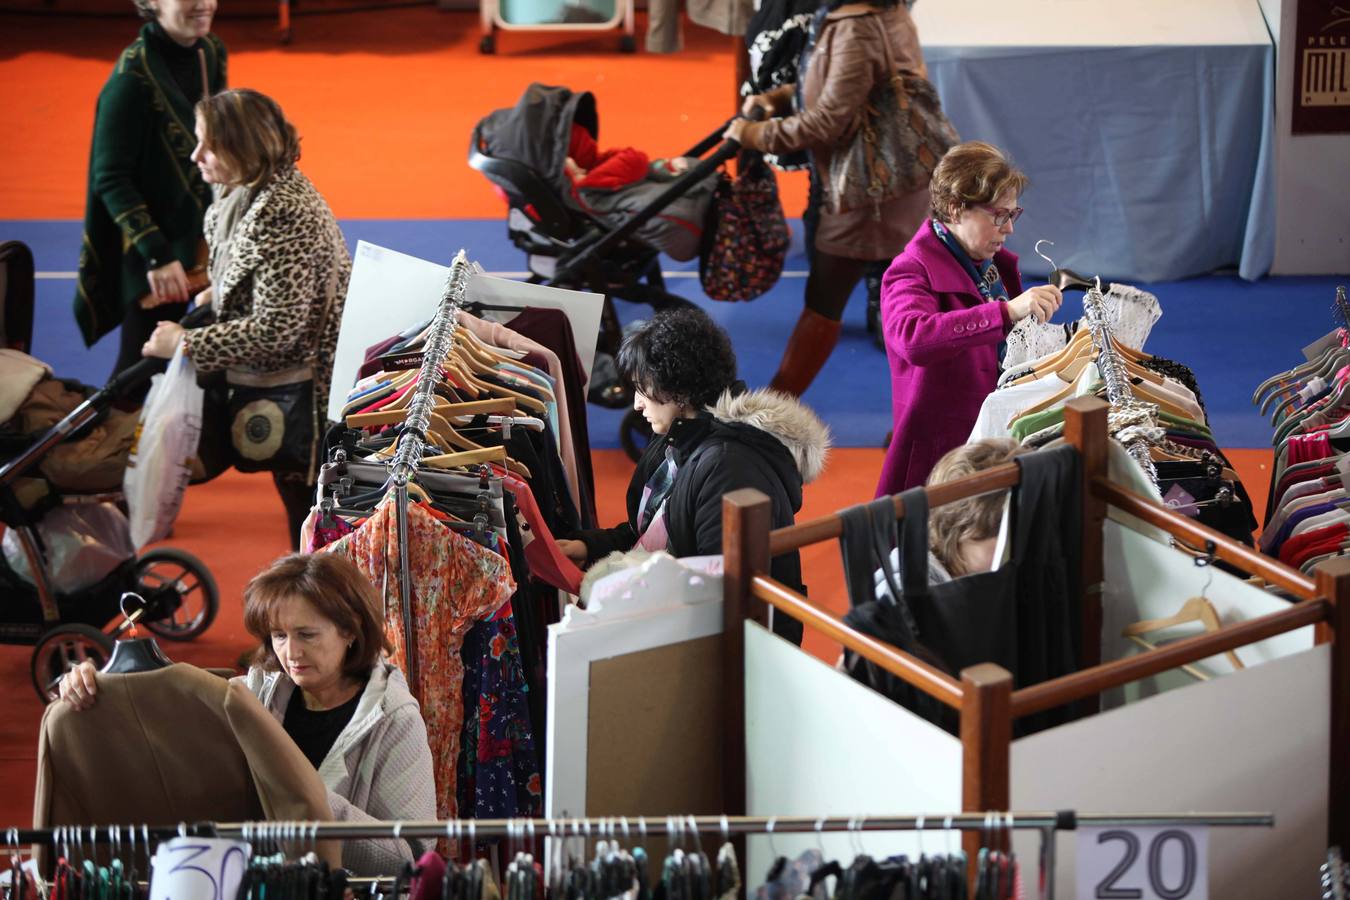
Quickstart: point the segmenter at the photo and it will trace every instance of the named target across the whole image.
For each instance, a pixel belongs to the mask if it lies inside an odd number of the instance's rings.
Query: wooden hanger
[[[505,464],[507,460],[505,447],[488,447],[475,450],[425,457],[421,460],[421,464],[435,468],[442,469],[471,466],[486,462],[497,462]]]
[[[512,398],[502,397],[454,403],[439,397],[434,402],[433,411],[446,418],[482,414],[508,414],[516,408]],[[353,414],[346,417],[345,424],[350,428],[362,428],[403,422],[407,416],[406,409],[383,409],[372,413]]]
[[[1134,638],[1152,632],[1160,631],[1180,625],[1199,621],[1206,632],[1217,631],[1222,627],[1218,615],[1211,603],[1201,595],[1187,600],[1175,614],[1169,617],[1138,622],[1128,626],[1121,633],[1123,637]],[[1244,665],[1234,652],[1230,650],[1224,653],[1235,669],[1244,669]],[[1157,646],[1141,639],[1135,642],[1139,643],[1154,650]]]

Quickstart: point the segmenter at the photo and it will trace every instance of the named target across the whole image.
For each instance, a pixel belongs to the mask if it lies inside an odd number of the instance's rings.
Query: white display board
[[[745,623],[745,673],[748,815],[836,815],[921,813],[960,810],[962,747],[957,739],[750,620]],[[748,839],[750,884],[767,872],[773,853],[794,857],[810,847],[824,847],[826,858],[852,859],[860,841],[869,855],[884,856],[897,852],[918,853],[920,839],[912,832],[888,834],[781,835]],[[922,839],[927,852],[941,851],[945,843],[938,821]],[[960,836],[951,836],[953,847],[960,847]]]
[[[708,557],[681,561],[661,552],[634,569],[613,573],[595,585],[593,592],[610,594],[604,608],[583,609],[569,605],[561,622],[549,626],[545,815],[550,816],[586,816],[590,674],[593,662],[722,633],[722,578],[696,569]],[[613,590],[617,583],[631,583],[632,590]]]
[[[1103,526],[1105,585],[1103,596],[1102,660],[1111,661],[1147,651],[1121,635],[1123,628],[1139,621],[1165,618],[1175,614],[1189,598],[1203,595],[1211,603],[1224,626],[1287,609],[1290,604],[1215,567],[1197,567],[1193,558],[1177,550],[1162,545],[1110,519]],[[1309,626],[1237,649],[1236,655],[1247,668],[1311,648],[1314,640],[1313,627]],[[1178,669],[1102,693],[1103,705],[1108,708],[1174,688],[1196,684],[1198,680]],[[1152,643],[1164,643],[1204,633],[1199,622],[1143,636]],[[1203,674],[1217,676],[1234,671],[1226,656],[1215,656],[1193,664]]]
[[[327,416],[334,421],[340,419],[348,390],[355,382],[366,348],[421,320],[431,319],[439,306],[450,268],[361,241],[356,246],[335,358]],[[579,357],[589,379],[604,299],[601,295],[542,286],[479,274],[469,280],[467,300],[523,309],[528,306],[559,309],[567,313]]]
[[[1189,0],[1181,4],[1171,0],[1139,0],[1121,5],[1107,0],[1043,0],[1018,3],[1015,16],[991,15],[987,0],[943,0],[914,4],[913,17],[924,47],[987,47],[1007,51],[1013,48],[1102,45],[1147,47],[1264,44],[1270,40],[1258,5],[1250,0]]]
[[[1123,813],[1240,812],[1274,813],[1275,828],[1212,828],[1209,832],[1209,896],[1229,900],[1317,897],[1318,865],[1325,858],[1329,765],[1330,653],[1326,644],[1208,682],[1173,691],[1014,741],[1011,762],[1011,802],[1014,809]],[[1063,832],[1057,842],[1058,886],[1064,896],[1074,884],[1075,835]],[[1039,837],[1028,834],[1015,839],[1019,857],[1035,860]]]

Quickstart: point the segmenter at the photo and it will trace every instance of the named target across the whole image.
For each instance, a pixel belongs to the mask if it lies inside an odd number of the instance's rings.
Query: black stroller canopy
[[[569,187],[563,170],[570,143],[573,122],[588,130],[598,140],[598,119],[594,96],[589,92],[574,93],[568,88],[532,83],[514,107],[496,110],[478,122],[473,132],[471,149],[490,157],[518,162],[528,166],[542,175],[557,192],[565,192]]]

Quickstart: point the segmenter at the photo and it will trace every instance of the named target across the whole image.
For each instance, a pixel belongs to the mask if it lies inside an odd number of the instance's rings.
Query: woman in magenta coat
[[[922,484],[939,457],[967,440],[983,401],[997,384],[1000,345],[1015,322],[1029,315],[1046,322],[1063,300],[1058,288],[1045,284],[1023,292],[1015,255],[1003,247],[1021,210],[1016,203],[1028,180],[999,149],[980,141],[953,146],[935,169],[930,187],[932,218],[922,224],[901,255],[892,262],[882,281],[881,309],[886,349],[891,372],[893,433],[880,477],[878,497]]]

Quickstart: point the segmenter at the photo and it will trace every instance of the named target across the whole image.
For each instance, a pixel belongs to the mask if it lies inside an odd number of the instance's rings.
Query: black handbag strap
[[[904,516],[900,524],[899,546],[902,587],[905,595],[909,597],[926,596],[929,592],[928,548],[929,544],[928,527],[929,507],[926,493],[922,487],[914,487],[899,495],[904,507]]]
[[[842,532],[839,543],[851,609],[874,599],[873,576],[874,571],[872,537],[868,504],[859,504],[840,510]]]
[[[897,583],[896,574],[890,562],[890,551],[895,544],[897,531],[893,500],[889,495],[865,504],[859,504],[841,511],[842,530],[840,545],[851,608],[876,602],[875,571],[880,570],[888,586],[891,600],[899,615],[899,625],[906,634],[905,641],[916,642],[919,636],[919,629],[904,593]]]

